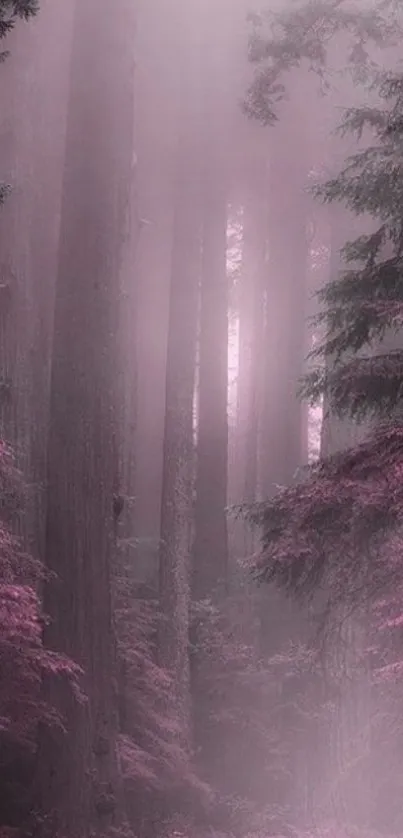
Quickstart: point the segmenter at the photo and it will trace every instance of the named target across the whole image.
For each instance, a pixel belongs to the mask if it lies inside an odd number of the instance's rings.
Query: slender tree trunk
[[[307,433],[305,415],[297,395],[298,382],[303,370],[305,342],[305,321],[307,290],[308,251],[307,234],[307,200],[304,192],[306,172],[304,160],[290,159],[293,152],[285,142],[282,129],[276,126],[271,155],[269,193],[269,257],[266,299],[265,344],[263,363],[263,387],[264,399],[262,419],[261,456],[261,493],[266,496],[273,495],[277,485],[288,485],[294,478],[296,469],[303,464],[302,458],[306,451],[305,437]]]
[[[122,820],[121,797],[117,758],[116,666],[111,601],[111,569],[113,554],[113,494],[116,487],[118,408],[118,342],[119,282],[126,192],[132,157],[132,93],[131,80],[133,33],[131,5],[119,0],[112,16],[94,0],[86,0],[76,5],[64,176],[60,244],[53,341],[47,483],[46,562],[58,577],[47,586],[45,604],[52,621],[44,636],[47,644],[72,656],[85,668],[84,687],[89,701],[80,707],[65,689],[51,694],[67,718],[67,735],[58,736],[55,730],[42,733],[40,764],[42,807],[56,815],[51,827],[70,837],[89,835],[91,828],[101,832]]]
[[[268,216],[268,259],[265,294],[266,298],[261,373],[261,401],[259,467],[259,494],[264,497],[272,497],[280,487],[292,483],[307,451],[307,427],[306,414],[297,395],[298,382],[304,367],[308,263],[308,249],[307,230],[308,206],[304,190],[307,173],[307,164],[303,142],[296,148],[292,131],[297,117],[294,106],[273,129],[269,153]],[[296,606],[285,599],[284,594],[271,589],[269,602],[266,595],[260,602],[260,652],[266,657],[276,654],[295,638],[301,639],[303,628],[301,615]],[[288,768],[288,780],[283,786],[280,804],[288,806],[296,821],[301,820],[306,794],[306,778],[302,775],[301,742],[296,737]],[[289,724],[286,706],[279,722],[286,730]]]
[[[227,505],[228,437],[228,289],[226,262],[227,256],[228,186],[227,182],[226,139],[228,128],[226,101],[226,91],[228,64],[228,46],[225,34],[218,25],[211,43],[210,54],[204,72],[204,95],[203,176],[202,264],[200,317],[196,494],[194,555],[193,560],[193,593],[196,599],[211,595],[217,588],[226,587],[228,580],[228,539],[226,509]],[[206,24],[209,8],[208,3],[204,10]]]
[[[2,82],[4,89],[0,131],[1,179],[12,186],[13,190],[1,211],[0,233],[1,241],[0,269],[1,273],[0,346],[0,400],[1,434],[13,445],[19,467],[24,467],[27,450],[26,438],[28,431],[26,390],[24,388],[28,375],[26,360],[27,346],[27,316],[29,292],[28,267],[29,235],[21,235],[21,231],[30,229],[29,219],[32,202],[31,175],[35,149],[32,154],[27,154],[26,139],[30,132],[29,115],[29,97],[32,92],[31,84],[27,83],[26,68],[33,58],[32,40],[30,28],[20,23],[7,39],[7,47],[11,53],[2,69]],[[23,194],[23,184],[27,187]],[[20,124],[20,131],[15,129]]]
[[[325,805],[326,813],[340,825],[348,823],[368,828],[370,820],[370,790],[369,759],[371,728],[371,677],[366,663],[367,629],[367,618],[365,612],[349,615],[340,608],[333,638],[330,644],[326,661],[329,676],[337,691],[337,699],[330,728],[325,733],[329,749],[325,753],[325,765],[321,776],[325,778]],[[331,405],[325,403],[321,442],[321,456],[325,457],[358,444],[366,434],[368,429],[349,420],[340,419],[331,411]],[[329,271],[331,280],[335,280],[344,267],[340,252],[347,241],[360,234],[360,222],[355,222],[344,208],[332,206],[329,211],[330,223],[330,256]]]
[[[177,71],[178,50],[182,49],[176,2],[162,5],[159,0],[138,0],[137,9],[138,19],[136,93],[136,148],[138,159],[139,235],[136,259],[136,268],[138,279],[138,314],[136,320],[138,367],[138,392],[136,434],[136,472],[134,513],[137,544],[135,556],[136,572],[139,577],[156,587],[158,583],[158,544],[161,516],[161,493],[165,402],[165,383],[169,297],[174,205],[174,185],[176,173],[178,92]]]
[[[292,157],[293,149],[284,139],[284,132],[288,127],[286,122],[284,127],[276,124],[270,157],[268,262],[266,282],[266,300],[261,371],[261,415],[259,457],[259,489],[261,496],[270,497],[277,491],[277,487],[291,483],[306,451],[304,438],[307,434],[306,417],[297,394],[298,380],[303,370],[305,342],[305,320],[308,262],[307,221],[307,204],[304,192],[306,170],[302,159]],[[261,631],[262,648],[266,653],[273,652],[273,621],[277,613],[279,623],[284,624],[284,614],[290,615],[290,606],[283,601],[283,597],[273,592],[273,605],[262,612]],[[291,627],[289,621],[285,627],[288,637]],[[276,633],[280,639],[281,633],[279,627]]]
[[[226,230],[227,218],[225,193],[216,182],[220,174],[213,170],[206,177],[210,190],[204,197],[203,255],[203,269],[201,302],[197,461],[195,529],[193,588],[195,598],[201,598],[212,593],[219,586],[226,585],[228,570],[227,522],[226,517],[227,495],[228,430],[227,409],[228,363],[228,293],[226,271]]]
[[[198,315],[198,288],[200,276],[200,151],[198,146],[200,127],[198,116],[199,102],[197,80],[200,74],[196,36],[196,21],[180,3],[181,25],[186,34],[186,47],[182,52],[180,89],[182,104],[179,117],[179,139],[177,148],[175,206],[172,250],[166,380],[159,570],[159,588],[162,622],[158,645],[160,663],[170,672],[173,678],[175,706],[180,718],[184,746],[190,748],[190,686],[189,657],[190,555],[193,514],[194,465],[193,413]]]
[[[237,484],[236,503],[254,503],[257,498],[258,488],[258,454],[260,399],[261,395],[260,380],[260,370],[262,359],[264,292],[266,261],[267,213],[265,167],[263,159],[250,174],[250,188],[244,203],[243,218],[242,273],[240,283],[239,351],[236,445],[236,478]],[[253,540],[251,531],[243,526],[243,551],[253,548]]]

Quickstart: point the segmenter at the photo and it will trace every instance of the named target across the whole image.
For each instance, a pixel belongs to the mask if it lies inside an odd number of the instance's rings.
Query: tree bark
[[[226,508],[227,504],[228,423],[227,416],[228,358],[228,315],[226,265],[226,227],[227,219],[225,193],[217,194],[216,178],[211,172],[209,176],[211,192],[205,196],[203,242],[203,271],[201,301],[197,458],[193,591],[196,598],[202,598],[211,594],[217,587],[226,586],[228,573],[228,554]]]
[[[138,364],[138,391],[136,433],[136,468],[134,522],[137,543],[135,557],[137,575],[141,580],[158,587],[158,545],[161,517],[161,491],[163,452],[166,360],[171,260],[178,125],[178,81],[177,63],[178,51],[183,49],[178,24],[178,3],[161,5],[160,0],[138,0],[137,7],[138,24],[137,51],[138,72],[136,76],[136,146],[138,165],[139,236],[136,260],[138,287],[138,313],[136,321]]]
[[[350,823],[367,829],[370,824],[370,781],[368,757],[370,748],[371,720],[371,676],[366,663],[367,629],[367,618],[364,607],[361,613],[348,614],[341,607],[336,617],[336,628],[328,649],[326,664],[329,677],[338,691],[330,728],[324,732],[328,750],[325,745],[325,763],[321,776],[325,778],[324,791],[326,815],[340,824]],[[366,434],[367,428],[352,421],[338,418],[329,404],[325,403],[321,440],[321,458],[361,443]],[[344,267],[340,252],[343,246],[361,232],[362,222],[354,220],[344,208],[331,206],[329,214],[330,228],[330,243],[329,280],[335,280]],[[318,789],[316,789],[317,805],[323,805],[323,800],[318,801]],[[333,363],[329,357],[327,364]]]
[[[26,513],[24,517],[24,534],[27,547],[31,555],[44,559],[44,539],[46,500],[46,468],[51,355],[56,277],[57,273],[64,155],[65,148],[68,91],[73,12],[72,8],[61,0],[47,0],[41,4],[40,13],[34,23],[32,34],[36,80],[29,97],[31,132],[28,141],[33,156],[31,180],[28,273],[26,278],[29,286],[26,329],[27,353],[25,361],[28,371],[25,387],[29,399],[26,474],[30,489],[28,493]],[[25,184],[20,195],[24,201]]]
[[[262,361],[262,351],[265,274],[266,269],[267,223],[267,189],[264,160],[260,159],[258,165],[254,165],[249,177],[249,188],[244,201],[243,210],[242,272],[240,282],[239,328],[239,354],[237,402],[236,451],[235,475],[236,483],[236,503],[252,504],[257,500],[258,486],[259,421],[261,405],[260,370]],[[253,531],[243,523],[243,552],[253,549]]]
[[[308,170],[306,150],[302,136],[296,148],[295,126],[299,121],[298,106],[294,102],[272,130],[269,151],[268,205],[268,261],[266,271],[263,346],[260,369],[261,377],[261,409],[259,435],[259,497],[272,497],[280,486],[288,486],[295,480],[297,469],[304,464],[307,453],[307,424],[306,413],[298,397],[298,381],[303,372],[306,344],[305,321],[307,306],[308,252],[308,202],[304,191]],[[286,648],[290,641],[303,636],[304,624],[300,610],[278,590],[272,589],[260,601],[260,653],[267,658]],[[282,798],[278,804],[288,806],[296,822],[302,822],[306,785],[301,769],[301,744],[296,738],[288,764],[288,778],[282,788]],[[289,723],[286,703],[279,724],[287,730]]]
[[[227,505],[228,455],[228,288],[226,261],[227,257],[228,185],[228,171],[226,157],[226,140],[229,128],[226,95],[230,63],[226,33],[218,26],[211,39],[210,54],[204,68],[204,103],[203,166],[202,273],[201,282],[197,436],[196,493],[192,589],[195,599],[208,597],[220,588],[225,590],[228,580],[228,538],[226,509]],[[208,15],[211,3],[204,7],[204,24],[210,26]],[[226,3],[221,12],[225,22]]]
[[[28,551],[43,558],[44,497],[50,346],[53,312],[54,280],[59,229],[61,190],[61,171],[64,152],[68,67],[71,27],[71,10],[56,2],[51,6],[46,2],[41,5],[40,13],[29,25],[19,24],[8,40],[10,55],[2,69],[2,78],[5,91],[0,128],[1,177],[11,185],[12,192],[1,211],[0,234],[1,247],[0,270],[1,276],[0,303],[0,411],[1,433],[13,446],[28,488],[23,519],[14,521]],[[55,40],[60,49],[54,50]]]
[[[307,293],[308,247],[307,238],[307,201],[304,191],[307,170],[304,158],[298,158],[292,145],[286,142],[284,131],[291,129],[285,120],[284,125],[276,125],[271,148],[269,186],[269,257],[266,293],[265,342],[263,364],[263,386],[264,402],[262,410],[261,463],[260,485],[262,494],[269,497],[275,492],[277,485],[287,485],[294,480],[296,469],[302,465],[306,449],[307,428],[303,409],[297,395],[298,381],[303,371],[305,343],[305,320]]]
[[[189,751],[191,738],[190,723],[189,623],[190,589],[190,557],[193,516],[194,466],[194,419],[193,415],[198,315],[198,289],[200,277],[200,153],[199,145],[200,129],[198,86],[197,82],[200,75],[199,56],[197,48],[197,19],[180,3],[181,23],[186,35],[181,60],[181,82],[179,86],[182,104],[179,115],[179,133],[176,164],[176,183],[170,290],[166,377],[160,542],[159,561],[159,591],[162,621],[158,644],[159,662],[172,674],[176,710],[179,715],[184,746]]]
[[[58,708],[65,714],[68,734],[59,736],[56,730],[43,731],[40,758],[41,805],[55,816],[50,826],[68,836],[88,836],[92,828],[101,831],[123,819],[117,757],[116,665],[111,600],[111,569],[113,558],[113,494],[116,487],[118,446],[117,435],[119,409],[118,324],[122,239],[132,152],[132,72],[133,22],[130,4],[120,0],[112,16],[94,0],[77,3],[75,13],[58,272],[56,295],[52,358],[47,481],[46,566],[58,576],[46,586],[45,606],[52,620],[44,635],[47,645],[70,655],[83,666],[87,703],[81,706],[67,691],[47,685]]]

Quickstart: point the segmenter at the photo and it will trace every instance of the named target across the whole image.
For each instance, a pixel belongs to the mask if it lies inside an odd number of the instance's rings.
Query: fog
[[[376,838],[403,835],[403,700],[401,640],[401,557],[400,438],[401,406],[402,124],[401,8],[392,0],[83,0],[0,1],[2,105],[0,127],[0,838],[179,838]]]

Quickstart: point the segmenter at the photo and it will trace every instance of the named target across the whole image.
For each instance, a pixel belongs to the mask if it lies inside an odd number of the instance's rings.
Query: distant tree
[[[228,44],[222,23],[212,34],[207,11],[214,13],[213,4],[209,1],[203,8],[203,25],[210,34],[211,49],[203,74],[202,186],[202,215],[199,360],[197,402],[197,447],[195,497],[195,527],[193,557],[192,592],[195,599],[204,598],[220,587],[224,590],[228,580],[228,538],[226,513],[227,501],[228,439],[228,294],[227,259],[228,193],[228,167],[226,155],[226,140],[229,128],[226,89],[230,68]]]
[[[266,144],[261,141],[249,165],[247,175],[248,182],[243,191],[242,224],[242,261],[240,269],[238,302],[239,324],[239,363],[237,389],[237,423],[235,445],[237,491],[235,500],[245,502],[253,502],[258,496],[258,471],[259,429],[262,388],[260,358],[261,358],[265,307],[264,303],[267,268],[267,186],[265,178],[265,168],[267,153]]]
[[[296,126],[301,124],[302,115],[294,97],[281,122],[272,129],[269,136],[268,221],[268,259],[265,290],[265,322],[263,372],[262,438],[260,455],[261,491],[266,496],[270,496],[278,485],[284,485],[293,480],[296,470],[307,461],[307,437],[306,416],[297,397],[298,381],[303,372],[305,345],[305,319],[307,307],[308,243],[309,202],[305,191],[309,172],[308,139],[301,127],[296,143]],[[291,239],[293,247],[288,247]]]
[[[227,412],[228,365],[228,291],[226,271],[226,250],[227,210],[225,190],[216,182],[221,175],[215,164],[206,174],[204,184],[203,269],[201,294],[200,356],[199,369],[195,526],[193,573],[193,593],[195,598],[202,598],[218,587],[226,586],[228,578],[228,541],[226,516],[227,496],[228,425]]]

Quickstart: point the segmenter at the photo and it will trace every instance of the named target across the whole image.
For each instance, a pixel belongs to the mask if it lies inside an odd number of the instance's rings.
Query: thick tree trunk
[[[0,410],[2,433],[13,445],[28,488],[23,517],[16,525],[29,552],[36,557],[43,558],[47,437],[50,358],[58,243],[67,104],[67,92],[71,43],[72,7],[61,0],[43,0],[39,14],[27,25],[19,24],[6,44],[12,53],[1,71],[6,95],[3,102],[0,135],[2,178],[11,184],[12,194],[1,211],[0,232],[1,250],[0,351]]]
[[[52,4],[44,1],[38,16],[29,25],[19,24],[7,43],[12,53],[1,70],[5,94],[0,125],[1,175],[12,186],[12,194],[1,209],[0,232],[1,250],[0,267],[1,278],[0,305],[0,410],[1,432],[12,444],[28,487],[23,520],[14,522],[31,554],[43,557],[44,500],[50,347],[53,313],[54,283],[60,214],[62,167],[64,152],[67,97],[68,60],[71,43],[71,9],[57,1]]]
[[[117,758],[116,668],[111,603],[111,569],[113,554],[113,493],[116,488],[118,407],[118,323],[122,238],[132,152],[132,64],[133,26],[131,4],[119,0],[112,15],[95,0],[77,3],[75,18],[62,207],[60,244],[53,341],[47,483],[46,563],[58,577],[47,586],[45,604],[52,621],[44,636],[48,645],[71,655],[85,668],[84,686],[89,701],[80,707],[66,690],[51,693],[67,717],[67,734],[59,736],[55,730],[43,734],[40,761],[42,807],[55,815],[53,828],[68,836],[86,836],[92,829],[103,831],[122,820]]]
[[[29,371],[26,394],[29,399],[29,429],[27,442],[28,456],[26,476],[29,486],[27,513],[24,517],[25,540],[30,553],[44,560],[44,540],[46,501],[46,467],[51,354],[53,327],[55,284],[57,269],[64,154],[65,148],[68,90],[73,9],[62,0],[41,2],[40,14],[34,23],[33,33],[35,57],[33,63],[38,78],[30,97],[32,135],[28,139],[33,157],[32,175],[31,216],[29,227],[29,293],[27,317],[27,356],[25,362]],[[24,201],[25,184],[20,195]]]

